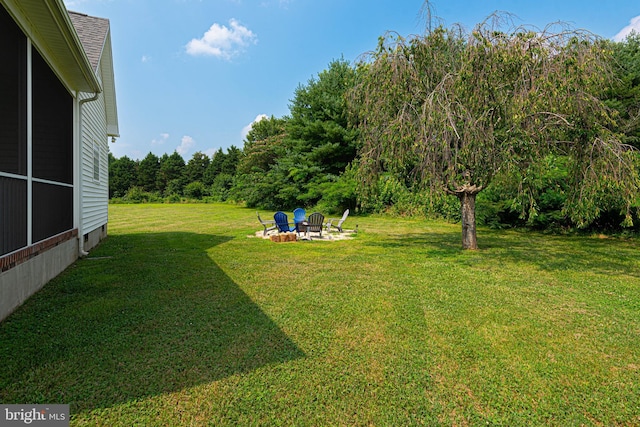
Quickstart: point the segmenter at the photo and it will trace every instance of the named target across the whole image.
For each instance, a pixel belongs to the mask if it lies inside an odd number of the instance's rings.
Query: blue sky
[[[209,154],[232,145],[242,148],[245,134],[251,123],[263,115],[280,117],[287,114],[296,88],[327,68],[332,60],[343,58],[353,63],[363,53],[376,48],[377,38],[390,29],[404,36],[423,32],[424,22],[420,16],[424,0],[135,0],[65,0],[67,9],[110,19],[111,25],[119,121],[121,137],[109,147],[115,156],[142,160],[150,151],[159,156],[177,150],[187,162],[197,150]],[[498,9],[516,14],[519,23],[543,27],[550,22],[563,21],[606,38],[613,38],[635,26],[640,33],[640,2],[627,0],[539,0],[535,1],[483,0],[443,0],[432,2],[436,14],[448,26],[458,23],[470,28]]]

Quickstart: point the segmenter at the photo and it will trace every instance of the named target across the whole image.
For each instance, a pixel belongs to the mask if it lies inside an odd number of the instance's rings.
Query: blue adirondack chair
[[[289,224],[287,215],[283,212],[279,211],[274,214],[274,220],[277,226],[278,232],[287,232],[296,231],[296,227]]]
[[[297,208],[293,210],[294,219],[294,223],[296,230],[297,231],[301,231],[299,227],[299,224],[306,220],[306,213],[305,209],[301,208]]]

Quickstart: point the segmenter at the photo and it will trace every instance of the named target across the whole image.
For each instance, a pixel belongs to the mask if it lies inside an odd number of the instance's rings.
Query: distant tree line
[[[388,60],[393,73],[397,71],[385,49],[391,49],[383,38],[374,61],[352,64],[342,59],[331,62],[328,68],[296,89],[287,116],[267,118],[255,123],[247,135],[242,148],[232,146],[225,151],[220,149],[210,157],[198,151],[187,162],[176,152],[158,157],[150,152],[143,160],[109,157],[110,197],[113,202],[174,202],[189,200],[241,202],[250,207],[272,210],[291,210],[298,206],[334,213],[347,208],[364,212],[387,212],[460,220],[460,201],[454,195],[434,191],[415,179],[420,150],[399,152],[401,144],[416,144],[418,127],[409,129],[410,122],[373,122],[388,114],[399,115],[419,106],[410,100],[425,89],[417,80],[410,85],[400,79],[383,88],[383,80],[372,80],[375,61]],[[567,150],[566,154],[549,152],[527,168],[526,190],[523,194],[522,173],[490,173],[492,178],[478,195],[476,215],[479,223],[497,227],[526,226],[542,229],[587,226],[618,229],[623,222],[638,228],[639,197],[629,206],[621,206],[618,199],[601,195],[592,200],[595,215],[582,222],[568,214],[570,166],[576,161]],[[634,33],[622,42],[597,40],[597,50],[611,60],[611,75],[594,91],[609,110],[607,129],[626,146],[640,148],[640,35]],[[381,167],[373,180],[365,179],[368,165],[379,146],[371,145],[371,141],[384,139],[383,132],[401,137],[376,159]],[[364,87],[373,92],[380,84],[381,105],[366,104],[358,93]],[[562,137],[579,138],[591,132],[592,126],[585,122]],[[414,43],[405,58],[415,59],[420,46]],[[476,97],[475,87],[469,86],[468,93]],[[365,111],[373,106],[380,115]],[[408,43],[393,48],[408,49]],[[429,67],[428,55],[422,67]],[[593,84],[577,80],[576,85]],[[593,43],[582,39],[578,43]]]
[[[109,157],[109,191],[110,199],[133,202],[152,201],[178,201],[182,198],[199,199],[209,197],[217,201],[226,201],[228,194],[242,151],[232,145],[225,154],[221,148],[210,157],[201,152],[196,152],[186,164],[183,157],[175,151],[172,155],[165,154],[160,157],[150,152],[144,159],[136,161],[124,156],[116,159],[110,152]]]

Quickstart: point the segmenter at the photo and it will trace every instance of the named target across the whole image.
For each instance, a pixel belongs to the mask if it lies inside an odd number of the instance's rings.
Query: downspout
[[[79,115],[79,150],[78,154],[79,160],[78,165],[79,169],[78,180],[79,202],[79,226],[80,230],[78,238],[79,242],[78,248],[80,257],[86,257],[89,253],[84,250],[84,232],[82,225],[83,219],[82,212],[83,190],[82,186],[83,180],[83,159],[82,155],[83,149],[83,124],[84,126],[82,111],[83,105],[88,102],[92,102],[97,100],[100,92],[96,91],[92,97],[79,100],[78,117]]]

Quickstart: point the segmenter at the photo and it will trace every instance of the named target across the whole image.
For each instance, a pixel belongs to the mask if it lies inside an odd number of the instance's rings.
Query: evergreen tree
[[[160,158],[151,152],[149,152],[145,158],[138,163],[138,185],[145,191],[152,192],[157,190],[157,185],[158,175],[160,168]]]
[[[137,166],[135,161],[125,156],[118,159],[115,158],[112,153],[108,153],[109,165],[109,198],[118,197],[123,197],[131,187],[135,186],[137,182],[137,176],[136,172]]]
[[[640,33],[632,32],[624,41],[616,43],[608,42],[613,53],[613,63],[616,76],[613,87],[606,98],[609,105],[618,111],[620,118],[619,130],[624,136],[624,141],[640,149]]]
[[[184,181],[184,172],[185,164],[184,160],[176,150],[174,153],[170,155],[164,154],[160,159],[160,167],[158,175],[157,186],[158,190],[162,192],[166,195],[173,194],[182,194],[182,190],[185,184]]]
[[[192,157],[186,165],[184,174],[186,183],[197,182],[195,181],[202,182],[206,171],[211,161],[209,157],[205,154],[199,151],[194,153]]]
[[[346,94],[355,86],[357,72],[346,60],[337,60],[330,63],[328,69],[321,72],[316,79],[311,79],[306,86],[297,87],[290,109],[291,116],[286,125],[287,142],[293,153],[299,155],[302,163],[306,163],[317,167],[321,174],[339,175],[356,156],[356,145],[357,129],[349,126],[346,101]]]
[[[346,94],[355,87],[357,72],[347,61],[338,60],[330,63],[329,68],[307,83],[298,87],[290,106],[291,116],[281,119],[272,118],[257,122],[245,141],[244,156],[237,166],[243,174],[251,174],[236,178],[236,192],[250,206],[278,209],[290,209],[296,206],[311,206],[317,204],[328,191],[329,187],[336,185],[331,200],[346,200],[335,193],[347,188],[337,183],[347,167],[356,157],[358,130],[349,125]],[[354,193],[349,189],[349,195]]]
[[[217,175],[221,173],[222,171],[223,164],[225,161],[226,156],[220,147],[212,156],[208,166],[204,173],[203,178],[203,183],[206,185],[212,185]]]
[[[227,149],[227,153],[224,157],[221,163],[220,168],[220,172],[228,175],[235,176],[237,168],[239,162],[242,154],[241,150],[233,145],[232,145]]]

